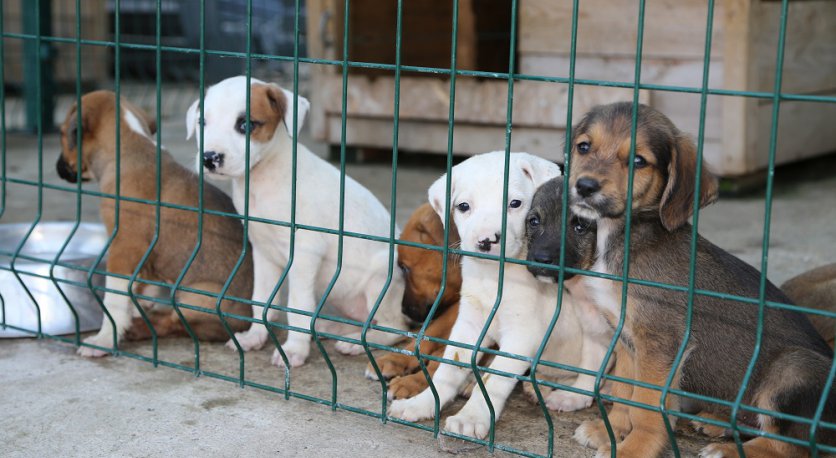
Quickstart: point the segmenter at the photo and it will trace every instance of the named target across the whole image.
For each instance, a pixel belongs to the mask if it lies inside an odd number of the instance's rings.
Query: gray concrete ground
[[[435,456],[441,453],[431,434],[344,411],[331,412],[328,407],[298,399],[284,401],[280,395],[253,388],[240,389],[236,384],[168,368],[156,368],[126,356],[92,361],[76,357],[71,346],[48,341],[21,339],[0,341],[0,454],[5,456],[90,455],[147,456],[204,454],[208,456],[259,455],[296,456]],[[836,160],[830,158],[806,166],[783,168],[777,172],[770,245],[769,276],[777,284],[805,270],[836,259]],[[701,234],[759,268],[764,205],[762,194],[745,197],[726,198],[701,213]],[[547,428],[541,413],[516,392],[498,426],[496,441],[536,453],[545,453]],[[338,370],[338,402],[371,410],[380,409],[380,385],[363,379],[364,357],[346,358],[329,351]],[[443,171],[435,160],[428,165],[413,159],[399,170],[397,209],[400,223],[425,199],[425,189]],[[8,139],[7,172],[11,178],[37,179],[38,156],[34,137],[11,134]],[[293,372],[292,389],[318,397],[330,397],[331,379],[323,359],[315,352],[309,364]],[[556,456],[591,456],[593,451],[581,448],[570,439],[578,422],[597,416],[597,408],[578,413],[554,415]],[[31,221],[37,210],[35,187],[9,184],[3,223]],[[347,172],[369,188],[388,206],[390,199],[390,164],[350,164]],[[219,345],[201,344],[202,369],[235,377],[238,372],[238,356]],[[271,386],[281,386],[281,375],[270,364],[267,350],[246,355],[246,379]],[[75,196],[63,192],[44,190],[43,220],[71,220],[75,218]],[[191,162],[193,143],[184,141],[183,123],[165,122],[163,142],[183,162]],[[174,339],[161,342],[160,359],[193,366],[191,341]],[[53,171],[58,152],[57,136],[44,137],[43,176],[46,183],[62,183]],[[705,440],[694,439],[683,425],[682,452],[691,456]],[[82,219],[95,222],[98,211],[95,200],[85,198]],[[125,346],[128,351],[150,356],[150,345],[133,343]],[[322,154],[327,149],[304,137],[303,141]],[[484,448],[469,452],[475,456],[487,455]]]

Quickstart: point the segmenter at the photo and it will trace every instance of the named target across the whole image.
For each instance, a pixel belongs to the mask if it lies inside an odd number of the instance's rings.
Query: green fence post
[[[53,130],[54,96],[54,80],[51,65],[54,54],[52,44],[46,40],[39,43],[34,40],[24,40],[24,61],[23,90],[26,102],[26,120],[25,129],[30,132],[36,132],[39,117],[45,130]],[[51,1],[41,2],[39,10],[36,2],[29,0],[21,0],[23,28],[24,34],[51,36]],[[37,69],[40,64],[42,70],[39,75]],[[39,101],[38,94],[38,86],[41,92]]]

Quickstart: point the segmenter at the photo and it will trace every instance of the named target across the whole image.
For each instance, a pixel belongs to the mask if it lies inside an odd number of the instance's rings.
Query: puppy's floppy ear
[[[296,123],[294,124],[293,111],[294,97],[295,99],[294,93],[280,87],[286,102],[283,116],[283,120],[287,130],[291,137],[296,136],[300,132],[307,114],[310,108],[310,103],[305,97],[298,95]],[[277,88],[279,86],[271,85]],[[294,125],[295,125],[295,133],[294,130]]]
[[[428,191],[428,201],[441,220],[443,225],[445,209],[446,195],[446,173],[436,180],[431,186]],[[455,180],[453,176],[451,183],[451,197],[454,192],[455,186]],[[451,206],[454,204],[451,200]],[[452,216],[450,220],[452,224]]]
[[[688,136],[680,133],[675,140],[668,169],[668,180],[660,202],[660,218],[664,226],[668,231],[672,231],[685,224],[694,211],[693,204],[696,185],[695,181],[697,154],[695,142]],[[718,197],[718,181],[704,164],[702,168],[700,179],[700,186],[699,207],[702,208],[716,201]]]
[[[438,246],[444,246],[444,228],[443,221],[437,213],[427,213],[425,218],[415,227],[421,234],[421,238],[424,243],[432,244]],[[450,244],[456,243],[460,240],[456,226],[451,214],[449,221],[450,232],[449,233],[449,240]],[[444,204],[442,201],[442,208]]]
[[[186,140],[189,140],[194,134],[197,121],[199,114],[198,110],[199,106],[200,99],[196,99],[193,103],[189,108],[186,114],[186,119],[187,135]]]
[[[529,154],[525,154],[521,156],[520,167],[522,171],[533,182],[535,189],[544,183],[555,177],[561,176],[561,172],[560,168],[557,164]]]
[[[122,108],[129,111],[142,121],[144,123],[148,130],[149,135],[153,136],[157,132],[157,127],[155,118],[141,108],[135,105],[129,101],[123,98],[121,102]]]

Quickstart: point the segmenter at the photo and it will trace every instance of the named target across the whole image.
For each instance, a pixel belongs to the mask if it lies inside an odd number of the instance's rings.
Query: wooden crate
[[[716,3],[709,77],[709,88],[771,92],[773,84],[781,2],[757,0],[729,0]],[[641,74],[643,83],[676,86],[700,87],[702,78],[707,6],[703,0],[647,0]],[[767,164],[772,106],[770,100],[723,96],[708,96],[704,156],[715,171],[727,178],[762,170]],[[585,0],[580,3],[576,69],[576,78],[632,83],[634,74],[638,10],[632,0]],[[798,94],[836,94],[836,2],[823,0],[791,1],[786,43],[783,92]],[[567,0],[519,0],[517,73],[568,77],[572,2]],[[566,125],[567,85],[520,80],[515,83],[512,148],[560,160]],[[507,81],[460,76],[457,80],[454,149],[456,154],[469,154],[505,148]],[[403,150],[446,153],[450,79],[439,75],[408,75],[401,78],[400,129],[399,144]],[[352,72],[349,79],[346,136],[348,145],[391,148],[394,86],[391,72]],[[831,127],[836,111],[836,104],[782,102],[778,135],[777,163],[784,163],[836,150],[836,130]],[[379,14],[366,23],[362,5],[352,13],[349,26],[371,46],[351,47],[350,60],[392,63],[394,59],[394,1],[376,2]],[[341,78],[339,66],[315,66],[312,119],[315,137],[337,145],[341,136]],[[475,0],[460,0],[459,68],[494,71],[501,51],[480,45],[477,26],[498,7]],[[429,1],[410,27],[409,9],[404,12],[405,42],[419,30],[434,35],[419,51],[404,49],[404,64],[449,67],[450,43],[438,37],[449,36],[450,9],[439,8],[435,17],[426,14]],[[309,38],[309,56],[341,59],[342,10],[344,3],[339,0],[308,0],[308,29],[322,32]],[[695,135],[699,128],[700,94],[642,90],[640,100],[663,111],[682,129]],[[632,90],[579,84],[575,89],[573,120],[596,104],[632,99]],[[492,60],[478,59],[494,51]],[[382,26],[391,15],[391,26]],[[379,23],[381,31],[370,31]]]
[[[108,40],[108,21],[105,0],[84,0],[81,4],[81,32],[83,39]],[[108,78],[108,48],[101,46],[92,46],[82,45],[82,64],[80,75],[82,82],[87,85],[95,85]],[[76,48],[74,43],[51,43],[55,59],[53,63],[54,80],[57,84],[73,88],[78,74],[76,63]],[[76,27],[75,0],[52,0],[52,36],[75,39]],[[14,86],[23,84],[23,40],[12,38],[3,38],[4,58],[5,84]],[[8,33],[22,33],[22,21],[21,0],[3,0],[4,31]]]

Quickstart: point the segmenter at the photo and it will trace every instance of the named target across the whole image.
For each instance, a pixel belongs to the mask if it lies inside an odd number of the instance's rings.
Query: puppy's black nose
[[[544,251],[535,251],[533,254],[533,260],[536,262],[546,264],[553,264],[553,257],[550,252]]]
[[[215,170],[223,161],[223,155],[213,151],[205,151],[203,155],[203,164],[205,168],[211,171]]]
[[[600,190],[601,187],[599,182],[595,179],[586,177],[583,177],[577,180],[576,189],[579,195],[583,197],[588,197],[593,194]]]
[[[500,239],[500,233],[494,233],[495,238],[492,240],[488,237],[478,241],[477,246],[480,251],[488,252],[491,248],[491,245],[494,244],[499,243]]]

